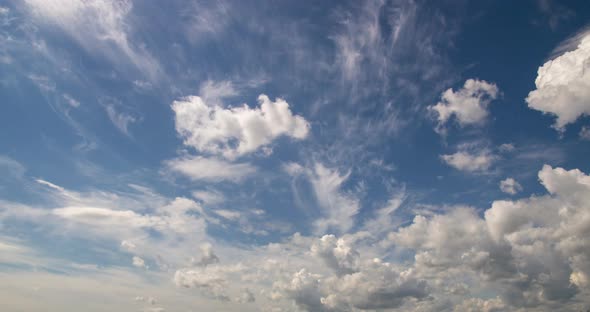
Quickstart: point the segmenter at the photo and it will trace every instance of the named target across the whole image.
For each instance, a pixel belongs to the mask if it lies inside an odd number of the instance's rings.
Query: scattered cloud
[[[502,192],[512,195],[514,195],[523,190],[522,185],[512,178],[505,178],[507,179],[501,181],[499,185],[500,188]]]
[[[437,132],[445,133],[444,126],[454,117],[460,126],[473,125],[481,125],[486,119],[488,112],[487,108],[492,101],[498,98],[500,91],[496,85],[483,80],[469,79],[465,81],[463,88],[456,91],[449,89],[442,93],[440,102],[435,105],[428,107],[429,111],[434,112],[437,116],[438,123]]]
[[[442,155],[440,156],[443,161],[448,165],[458,170],[467,172],[476,173],[480,173],[487,172],[498,157],[490,152],[489,150],[485,148],[477,151],[472,151],[464,149],[452,154]]]

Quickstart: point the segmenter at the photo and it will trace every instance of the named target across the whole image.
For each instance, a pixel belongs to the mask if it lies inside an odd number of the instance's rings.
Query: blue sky
[[[590,163],[590,5],[585,1],[320,1],[237,1],[27,0],[0,0],[0,280],[0,304],[6,311],[77,311],[81,305],[92,311],[574,311],[590,308]]]

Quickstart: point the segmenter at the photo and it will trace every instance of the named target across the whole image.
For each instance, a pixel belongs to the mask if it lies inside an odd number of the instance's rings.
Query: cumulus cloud
[[[169,169],[185,176],[192,180],[200,180],[217,182],[220,181],[232,181],[237,182],[256,172],[257,168],[247,163],[233,163],[220,159],[212,157],[208,158],[199,156],[187,156],[166,161],[165,163]]]
[[[240,270],[240,268],[236,267],[214,266],[216,267],[206,266],[176,270],[174,277],[174,283],[179,287],[190,288],[194,288],[204,295],[213,299],[225,302],[231,301],[228,291],[230,280],[230,274]]]
[[[476,287],[484,287],[489,292],[499,294],[499,299],[487,300],[472,298],[460,304],[458,308],[481,310],[514,310],[521,308],[542,310],[553,305],[567,309],[575,309],[576,298],[581,299],[588,293],[587,279],[590,269],[590,256],[588,252],[590,227],[590,213],[586,207],[590,197],[590,177],[579,170],[567,170],[546,165],[539,171],[539,179],[550,194],[511,201],[504,200],[494,201],[481,218],[474,209],[467,207],[458,207],[446,214],[435,215],[431,217],[416,216],[413,223],[392,233],[389,239],[398,246],[414,250],[415,254],[413,266],[419,276],[431,276],[433,283],[454,283],[460,275],[463,281],[474,278]]]
[[[450,166],[456,169],[461,171],[472,172],[484,172],[488,170],[497,159],[497,156],[496,156],[486,149],[482,149],[482,150],[474,152],[467,150],[461,150],[453,154],[442,155],[440,156],[443,161]]]
[[[440,102],[435,105],[428,107],[429,111],[434,112],[437,116],[438,124],[437,131],[444,132],[444,126],[454,117],[460,126],[473,125],[479,125],[483,123],[488,115],[488,105],[499,96],[500,92],[498,88],[495,84],[487,82],[483,80],[469,79],[465,81],[463,88],[456,91],[449,89],[442,93]]]
[[[579,135],[580,139],[588,141],[590,141],[590,127],[582,127],[579,133]]]
[[[509,194],[514,195],[519,192],[523,189],[521,185],[515,179],[511,178],[505,178],[507,179],[501,181],[499,185],[500,188],[502,192]]]
[[[574,122],[582,116],[590,114],[590,33],[587,32],[582,36],[576,49],[566,52],[542,65],[538,70],[538,74],[535,81],[536,89],[530,92],[526,99],[529,107],[547,114],[551,114],[557,117],[553,126],[557,130],[563,131],[565,126]]]
[[[269,144],[275,139],[281,136],[287,136],[299,140],[304,139],[308,134],[310,125],[302,116],[293,115],[287,102],[282,99],[276,99],[274,103],[265,95],[259,95],[258,100],[260,107],[252,108],[246,105],[226,108],[215,104],[207,103],[199,96],[190,96],[174,102],[172,108],[175,114],[175,120],[176,130],[183,139],[185,145],[190,146],[199,151],[215,154],[219,154],[231,159],[250,153]],[[209,92],[220,93],[218,89]],[[227,93],[225,89],[222,93]]]
[[[334,270],[339,275],[351,274],[358,271],[359,267],[360,257],[359,253],[352,249],[342,237],[338,239],[333,235],[326,235],[322,237],[315,243],[311,247],[311,251],[312,255],[321,258],[327,266]]]

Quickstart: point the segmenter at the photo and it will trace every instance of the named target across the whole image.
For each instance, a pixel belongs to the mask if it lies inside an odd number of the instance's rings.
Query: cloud
[[[505,178],[507,179],[501,181],[499,185],[500,188],[502,192],[509,194],[514,195],[519,192],[523,189],[521,185],[517,181],[512,178]]]
[[[127,0],[117,1],[109,0],[105,1],[93,0],[86,1],[64,0],[25,0],[26,4],[30,10],[31,16],[38,21],[59,27],[90,54],[98,54],[117,64],[130,65],[151,79],[156,79],[161,73],[160,65],[143,47],[142,43],[132,42],[131,25],[128,16],[132,10],[132,2]]]
[[[201,201],[205,204],[209,205],[213,205],[221,203],[225,200],[224,195],[216,191],[204,190],[196,190],[191,193],[194,198]]]
[[[132,261],[133,266],[140,268],[148,268],[143,259],[137,256],[133,256]]]
[[[481,217],[474,209],[467,207],[458,207],[445,214],[438,214],[431,217],[416,216],[412,224],[393,232],[389,238],[396,246],[408,248],[415,252],[413,267],[418,276],[429,276],[433,283],[452,285],[457,277],[464,281],[473,279],[473,294],[485,289],[488,294],[498,294],[500,299],[489,302],[473,298],[456,307],[469,306],[482,308],[486,306],[504,310],[514,310],[521,308],[533,310],[537,308],[543,310],[554,305],[567,309],[576,309],[576,299],[588,303],[584,298],[589,290],[587,282],[590,271],[590,256],[588,249],[590,242],[587,238],[590,230],[590,213],[587,208],[587,203],[590,198],[590,177],[577,169],[567,170],[546,165],[538,173],[539,179],[549,194],[512,201],[504,200],[494,201]]]
[[[325,235],[311,246],[311,251],[312,255],[321,258],[325,263],[329,267],[337,273],[340,276],[353,273],[359,271],[360,257],[359,253],[352,249],[342,237],[338,239],[333,235]]]
[[[565,126],[576,121],[579,117],[590,114],[590,33],[586,32],[581,39],[575,50],[566,52],[542,65],[538,70],[538,74],[535,81],[536,89],[530,92],[526,98],[529,108],[553,115],[557,117],[553,126],[556,130],[563,131]]]
[[[202,244],[200,250],[201,248],[201,257],[198,261],[194,261],[196,266],[201,266],[205,267],[212,264],[219,263],[219,259],[217,255],[214,252],[211,244]]]
[[[313,171],[308,171],[308,175],[318,202],[322,217],[315,221],[314,225],[316,232],[322,234],[331,231],[336,231],[339,233],[344,233],[351,229],[354,224],[354,219],[360,208],[360,202],[353,194],[341,191],[342,184],[348,179],[350,172],[342,175],[339,171],[325,167],[321,163],[316,163]]]
[[[488,105],[499,96],[500,92],[498,88],[495,84],[487,82],[483,80],[471,79],[465,81],[463,88],[456,91],[449,89],[442,93],[440,102],[435,105],[428,107],[429,111],[434,112],[437,116],[438,124],[437,131],[445,131],[444,126],[454,117],[461,127],[469,125],[481,125],[485,120],[488,115]]]
[[[588,141],[590,141],[590,127],[583,126],[585,127],[582,127],[579,133],[579,135],[580,139]]]
[[[122,112],[118,112],[113,105],[106,105],[106,111],[110,120],[116,127],[119,131],[127,136],[130,136],[129,129],[129,125],[136,122],[137,120],[136,118],[128,114]]]
[[[458,170],[463,171],[475,173],[480,172],[486,172],[497,159],[497,156],[493,155],[489,150],[485,149],[478,151],[473,152],[465,149],[457,152],[453,154],[443,155],[440,156],[443,161],[450,166]]]
[[[304,139],[308,134],[310,126],[304,118],[298,115],[293,115],[287,102],[281,99],[276,99],[274,103],[265,95],[261,95],[257,98],[261,107],[251,108],[244,104],[243,106],[226,108],[213,104],[205,103],[201,97],[195,96],[190,96],[178,101],[174,101],[172,108],[174,112],[176,129],[179,134],[184,140],[184,144],[192,147],[199,151],[215,154],[219,154],[231,159],[253,152],[259,148],[267,145],[280,136],[287,136],[299,140]]]
[[[217,81],[208,80],[201,84],[199,91],[199,94],[204,103],[212,104],[217,105],[221,105],[224,98],[230,97],[238,95],[238,91],[236,90],[232,81]]]
[[[62,208],[53,209],[53,214],[54,214],[62,218],[94,226],[119,226],[126,225],[130,227],[148,227],[154,224],[154,220],[150,220],[150,217],[143,216],[129,210],[114,210],[106,208],[88,207],[66,207]]]
[[[199,180],[216,182],[223,181],[230,181],[237,182],[242,180],[248,176],[254,174],[257,170],[255,167],[247,163],[231,163],[221,159],[196,156],[187,156],[180,158],[173,159],[165,162],[166,166],[172,171],[180,173],[192,180]]]
[[[11,158],[6,156],[0,155],[0,172],[3,172],[4,175],[9,176],[20,178],[24,175],[26,171],[26,167],[17,161]]]

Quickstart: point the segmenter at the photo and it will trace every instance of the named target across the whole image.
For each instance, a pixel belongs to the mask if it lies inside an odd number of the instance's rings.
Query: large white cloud
[[[536,110],[557,116],[553,127],[561,131],[567,125],[576,121],[579,117],[590,114],[590,34],[586,33],[581,39],[577,48],[572,51],[566,52],[552,60],[548,61],[538,69],[538,74],[535,81],[536,89],[530,92],[526,99],[529,107]]]
[[[184,140],[184,144],[192,147],[199,151],[216,154],[220,154],[227,158],[232,159],[245,154],[253,152],[262,147],[267,145],[280,136],[287,136],[298,140],[303,139],[307,136],[310,128],[309,123],[302,117],[298,115],[293,115],[287,102],[281,99],[276,99],[274,103],[265,95],[259,95],[258,100],[260,107],[256,108],[251,108],[247,105],[225,108],[214,103],[205,103],[200,96],[190,96],[174,102],[172,108],[175,114],[176,130]],[[212,93],[220,93],[216,90]]]
[[[462,303],[463,306],[488,307],[491,311],[504,305],[510,306],[502,310],[515,310],[519,308],[536,309],[546,311],[559,307],[565,311],[581,307],[576,301],[589,303],[586,298],[589,291],[588,278],[590,271],[590,235],[590,177],[578,170],[567,171],[561,168],[553,168],[546,165],[539,173],[539,179],[550,194],[513,201],[496,200],[481,218],[473,208],[457,208],[448,213],[429,217],[417,216],[412,225],[400,229],[389,236],[393,244],[415,250],[414,267],[421,277],[430,277],[434,283],[453,284],[462,281],[475,280],[472,291],[482,291],[500,294],[501,301],[487,303],[476,299]],[[467,296],[474,296],[472,292],[466,291]]]
[[[500,91],[496,85],[482,80],[472,79],[465,80],[464,87],[456,91],[449,89],[442,93],[440,102],[435,105],[427,107],[429,110],[435,112],[437,116],[438,124],[437,131],[444,131],[445,124],[454,116],[459,125],[461,126],[482,124],[488,115],[488,107],[492,100],[496,99],[499,95]]]

